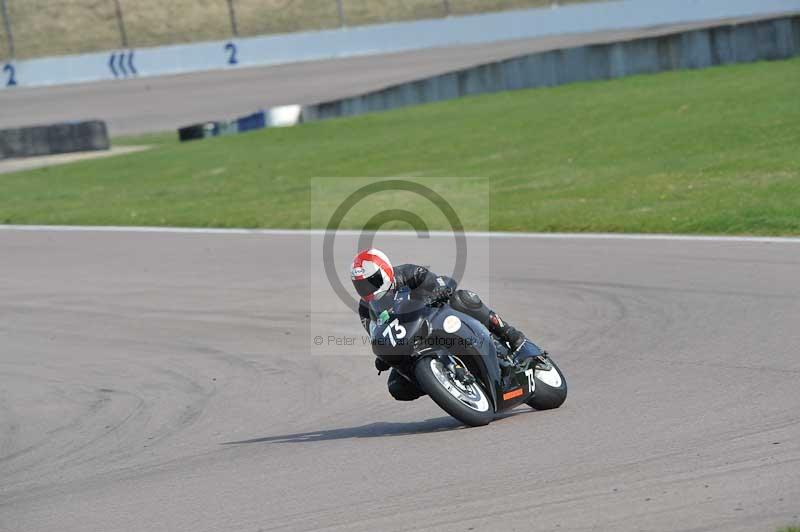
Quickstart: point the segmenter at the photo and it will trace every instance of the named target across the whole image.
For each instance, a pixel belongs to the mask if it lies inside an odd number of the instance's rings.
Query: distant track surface
[[[181,234],[2,230],[0,238],[0,531],[396,530],[670,530],[769,531],[800,518],[800,356],[800,243],[542,238],[491,239],[491,276],[472,275],[463,286],[478,287],[491,305],[551,352],[569,378],[570,394],[563,408],[543,413],[522,408],[482,429],[463,429],[426,397],[411,403],[393,402],[374,370],[368,348],[356,345],[347,357],[313,345],[313,334],[360,334],[357,316],[328,312],[338,304],[321,291],[309,295],[309,279],[320,274],[309,255],[309,237],[298,234]],[[452,257],[442,256],[440,239],[385,235],[375,241],[397,261],[416,261],[443,268]],[[345,263],[351,237],[342,236],[344,248],[335,261]],[[472,250],[488,244],[485,235],[468,239]]]
[[[200,121],[230,119],[271,106],[285,104],[306,104],[348,96],[423,77],[533,52],[596,43],[610,42],[766,17],[753,17],[632,30],[569,35],[478,45],[442,48],[403,53],[301,63],[269,67],[251,68],[84,84],[0,91],[0,128],[71,120],[102,119],[107,121],[112,135],[125,135],[169,130]]]

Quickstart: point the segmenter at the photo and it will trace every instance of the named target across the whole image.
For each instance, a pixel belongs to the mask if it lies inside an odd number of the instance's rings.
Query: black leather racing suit
[[[463,290],[456,290],[457,284],[455,280],[445,276],[438,276],[424,267],[411,264],[403,264],[394,268],[394,287],[383,297],[393,297],[394,291],[400,288],[407,287],[418,297],[446,295],[450,292],[449,303],[453,308],[474,318],[485,325],[491,332],[510,345],[514,351],[526,341],[524,335],[508,324],[486,306],[474,292]],[[397,400],[406,401],[414,400],[424,394],[418,388],[394,369],[392,369],[387,382],[390,394]],[[369,332],[371,323],[374,319],[367,304],[362,300],[359,305],[359,315],[363,326]],[[381,371],[390,369],[383,361],[376,359],[376,367]]]

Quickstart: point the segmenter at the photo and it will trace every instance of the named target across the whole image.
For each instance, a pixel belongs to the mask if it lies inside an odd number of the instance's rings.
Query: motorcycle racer
[[[393,295],[395,291],[401,288],[408,288],[415,296],[428,297],[434,300],[447,301],[453,309],[473,317],[509,346],[512,352],[516,352],[526,341],[525,334],[511,326],[485,305],[478,295],[468,290],[457,290],[457,281],[445,276],[438,276],[424,267],[412,264],[405,264],[394,267],[384,253],[377,249],[361,250],[354,258],[351,268],[351,280],[357,293],[361,298],[359,304],[359,315],[363,326],[369,332],[376,319],[370,311],[369,302]],[[387,384],[391,395],[397,400],[408,401],[413,400],[423,395],[421,391],[393,368],[377,357],[374,363],[379,372],[391,369]]]

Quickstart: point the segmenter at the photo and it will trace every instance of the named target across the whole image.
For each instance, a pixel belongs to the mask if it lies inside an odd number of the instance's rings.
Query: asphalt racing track
[[[569,378],[570,395],[562,409],[544,412],[522,408],[482,429],[463,429],[425,397],[411,404],[391,401],[366,348],[359,346],[343,356],[313,345],[313,334],[359,335],[359,324],[324,293],[309,294],[309,279],[321,273],[311,260],[311,238],[303,234],[195,234],[0,230],[0,531],[407,530],[672,530],[767,531],[800,520],[800,356],[800,241],[773,242],[539,238],[469,238],[470,250],[490,246],[492,276],[467,272],[464,285],[479,286],[493,305],[550,350]],[[425,261],[444,269],[452,258],[441,254],[439,238],[383,236],[376,242],[398,261]],[[347,239],[335,260],[346,264]]]

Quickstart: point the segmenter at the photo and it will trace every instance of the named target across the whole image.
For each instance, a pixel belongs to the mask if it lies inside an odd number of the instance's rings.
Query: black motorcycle
[[[446,300],[415,299],[408,289],[399,289],[393,298],[383,298],[370,304],[377,321],[370,334],[374,354],[393,367],[404,377],[433,399],[448,414],[470,426],[485,426],[500,412],[507,411],[524,402],[536,410],[556,409],[565,401],[567,394],[566,380],[558,367],[545,351],[528,341],[514,354],[478,321],[450,307]]]

